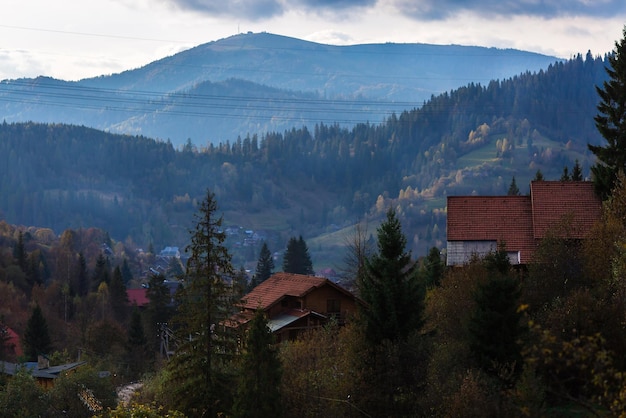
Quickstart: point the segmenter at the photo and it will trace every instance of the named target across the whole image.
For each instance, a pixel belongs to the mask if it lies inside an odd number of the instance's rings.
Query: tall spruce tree
[[[144,330],[142,318],[138,308],[135,306],[131,314],[130,322],[128,331],[127,350],[127,356],[130,378],[133,379],[139,378],[143,372],[145,372],[154,357],[150,355],[149,343]]]
[[[255,287],[269,278],[272,274],[275,266],[272,254],[269,249],[266,242],[263,242],[260,252],[259,258],[257,264],[255,273],[251,287]]]
[[[114,317],[119,323],[124,323],[127,318],[129,301],[126,287],[124,283],[122,272],[120,267],[116,266],[113,272],[113,274],[109,288],[110,302]]]
[[[216,218],[217,203],[213,192],[207,191],[206,197],[201,203],[196,218],[196,227],[191,231],[191,243],[187,249],[190,253],[186,271],[186,284],[178,293],[178,311],[174,319],[174,325],[177,339],[180,344],[168,365],[171,377],[170,386],[172,388],[175,407],[189,416],[214,417],[229,410],[232,404],[229,378],[232,378],[230,363],[235,350],[233,338],[223,328],[223,323],[230,316],[231,294],[224,278],[231,278],[233,273],[230,254],[224,245],[225,235],[221,228],[222,218]]]
[[[282,412],[280,399],[281,365],[277,350],[274,345],[273,335],[268,327],[266,318],[262,311],[258,311],[250,324],[242,358],[239,369],[237,391],[234,408],[234,417],[249,418],[280,417]]]
[[[575,162],[574,166],[572,170],[571,180],[574,181],[582,181],[584,180],[581,167],[578,159],[576,159]]]
[[[22,342],[25,356],[29,361],[36,361],[39,354],[49,354],[52,349],[52,344],[46,320],[38,303],[34,308],[32,313],[28,321]]]
[[[284,272],[289,273],[308,275],[314,275],[313,267],[307,244],[306,243],[301,235],[300,235],[298,239],[291,237],[289,241],[284,255],[282,268]]]
[[[607,142],[605,146],[587,144],[588,148],[597,158],[597,163],[590,168],[597,193],[604,200],[609,196],[614,185],[618,170],[626,171],[626,25],[623,30],[623,37],[620,41],[616,41],[614,51],[608,58],[609,66],[605,69],[610,79],[603,83],[602,87],[595,87],[600,98],[600,102],[597,107],[598,113],[594,118],[597,129]]]
[[[150,277],[149,286],[146,293],[149,301],[146,311],[147,332],[150,337],[148,343],[153,352],[160,350],[162,334],[166,329],[171,318],[173,309],[171,305],[171,297],[169,288],[164,283],[165,277],[161,274],[155,274]]]
[[[431,247],[428,254],[423,261],[423,268],[422,275],[424,278],[426,286],[439,286],[445,270],[445,264],[442,259],[440,250],[436,247]]]
[[[518,308],[521,291],[520,281],[512,273],[511,264],[506,251],[505,243],[501,242],[497,250],[486,255],[483,260],[483,264],[489,273],[487,280],[478,284],[477,289],[473,296],[476,306],[471,314],[468,326],[470,351],[477,365],[486,372],[505,380],[509,378],[500,373],[505,366],[512,371],[519,371],[521,362],[521,347],[520,340],[523,334],[523,328],[521,320],[522,315]]]
[[[515,175],[514,177],[513,175],[509,188],[507,192],[507,195],[515,196],[520,195],[520,191],[516,183]]]
[[[387,211],[387,219],[377,228],[378,252],[366,260],[364,271],[358,282],[360,294],[365,303],[365,307],[362,311],[366,336],[372,343],[377,344],[385,340],[396,341],[404,341],[411,333],[420,329],[423,324],[424,294],[424,288],[418,277],[417,264],[411,258],[411,253],[405,250],[407,242],[406,238],[402,232],[400,222],[392,208]]]

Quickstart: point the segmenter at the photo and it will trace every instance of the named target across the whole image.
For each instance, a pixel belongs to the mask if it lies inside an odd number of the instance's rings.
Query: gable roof
[[[449,241],[503,241],[516,247],[525,245],[528,241],[532,241],[532,225],[530,221],[532,217],[532,207],[530,199],[526,196],[449,196],[447,202],[448,207],[447,226],[447,236]]]
[[[63,372],[72,370],[87,363],[86,361],[74,362],[61,365],[44,368],[39,368],[37,362],[15,363],[0,361],[0,372],[13,376],[22,368],[28,369],[32,376],[37,378],[54,379],[60,376]]]
[[[266,280],[257,286],[241,300],[241,307],[253,310],[260,309],[265,310],[281,300],[285,296],[303,297],[312,290],[328,283],[332,283],[327,279],[319,277],[280,272],[274,274]]]
[[[602,204],[600,199],[595,193],[593,182],[532,181],[530,186],[532,202],[533,223],[533,233],[535,238],[544,238],[550,229],[567,218],[570,228],[568,232],[570,237],[580,239],[585,237],[602,214]]]
[[[586,236],[595,222],[601,217],[602,205],[600,199],[595,195],[593,184],[590,182],[532,181],[530,196],[449,196],[447,200],[447,241],[486,241],[505,242],[507,252],[520,252],[520,263],[525,264],[530,261],[538,240],[544,238],[549,231],[560,222],[567,219],[572,227],[569,233],[569,237],[580,239]]]

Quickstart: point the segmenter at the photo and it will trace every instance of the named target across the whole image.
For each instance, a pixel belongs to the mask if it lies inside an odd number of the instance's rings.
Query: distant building
[[[562,222],[569,222],[568,238],[583,239],[587,236],[592,226],[601,218],[602,206],[600,199],[596,196],[592,182],[558,181],[531,181],[530,196],[449,196],[447,200],[447,266],[462,265],[468,262],[474,254],[480,257],[497,250],[500,243],[504,243],[506,251],[512,264],[517,265],[528,264],[540,242],[555,226]]]
[[[19,370],[24,369],[28,370],[29,372],[43,388],[48,389],[54,386],[54,381],[61,376],[72,372],[79,367],[87,363],[85,361],[70,363],[54,366],[49,366],[49,360],[43,356],[40,356],[38,362],[14,363],[0,361],[0,371],[9,376],[14,376]]]
[[[166,258],[176,258],[180,259],[181,255],[178,247],[170,246],[166,246],[159,254],[159,256]]]

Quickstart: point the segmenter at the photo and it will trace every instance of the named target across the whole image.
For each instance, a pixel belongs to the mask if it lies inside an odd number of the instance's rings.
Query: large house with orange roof
[[[581,181],[532,181],[530,187],[530,196],[448,196],[447,201],[447,266],[467,264],[474,255],[480,257],[498,249],[498,245],[503,243],[512,264],[523,265],[530,263],[534,252],[541,240],[551,233],[559,233],[554,229],[561,224],[567,224],[567,238],[576,239],[584,239],[592,227],[601,217],[602,203],[595,193],[593,183]]]
[[[277,337],[277,342],[296,338],[301,331],[323,325],[332,319],[337,320],[340,324],[355,314],[359,301],[355,295],[328,279],[320,277],[279,272],[274,274],[256,287],[242,299],[238,305],[239,311],[232,319],[231,324],[237,327],[242,327],[253,318],[256,311],[261,310],[267,315],[269,328]]]

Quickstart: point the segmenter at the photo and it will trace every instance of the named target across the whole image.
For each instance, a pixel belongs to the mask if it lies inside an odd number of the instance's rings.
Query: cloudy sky
[[[622,31],[626,22],[626,0],[82,0],[4,0],[0,22],[0,79],[27,77],[42,75],[69,80],[114,73],[138,67],[190,47],[244,32],[267,32],[336,45],[389,42],[476,45],[527,50],[565,58],[590,50],[596,56],[612,51],[615,41],[623,37]]]

